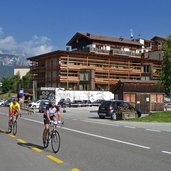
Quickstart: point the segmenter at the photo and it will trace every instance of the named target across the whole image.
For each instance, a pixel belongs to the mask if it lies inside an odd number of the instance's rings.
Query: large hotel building
[[[120,80],[133,80],[131,81],[140,80],[146,81],[153,80],[158,80],[159,72],[161,68],[161,62],[163,58],[163,53],[161,47],[163,41],[166,39],[161,37],[156,36],[149,40],[145,39],[130,40],[119,37],[112,37],[86,33],[77,32],[67,43],[67,47],[65,51],[61,50],[55,51],[48,53],[28,58],[31,64],[30,72],[33,76],[33,79],[36,84],[38,88],[41,87],[61,87],[66,89],[64,90],[103,90],[110,91],[112,86]]]

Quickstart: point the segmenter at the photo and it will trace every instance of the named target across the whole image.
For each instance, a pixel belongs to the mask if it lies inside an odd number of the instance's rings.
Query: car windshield
[[[109,106],[111,103],[111,101],[103,101],[101,105],[101,107]]]

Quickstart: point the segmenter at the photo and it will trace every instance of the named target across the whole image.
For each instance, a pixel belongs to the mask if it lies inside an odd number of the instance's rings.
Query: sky
[[[41,54],[53,51],[66,49],[66,44],[76,32],[83,32],[108,36],[130,38],[130,32],[133,33],[134,38],[140,38],[150,39],[155,36],[165,37],[171,34],[171,15],[170,10],[171,4],[171,0],[0,0],[0,54],[9,54],[18,55],[26,57],[30,57]]]

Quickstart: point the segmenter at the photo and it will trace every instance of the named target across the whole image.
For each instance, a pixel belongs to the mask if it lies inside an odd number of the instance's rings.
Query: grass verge
[[[163,112],[159,112],[153,113],[147,116],[139,118],[128,119],[125,121],[129,121],[144,122],[171,122],[171,111],[165,111]]]

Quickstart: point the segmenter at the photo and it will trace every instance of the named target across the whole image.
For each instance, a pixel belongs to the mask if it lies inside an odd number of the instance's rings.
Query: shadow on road
[[[99,119],[99,117],[97,116],[92,116],[87,118],[91,119]]]
[[[31,143],[27,143],[26,141],[26,143],[18,142],[17,144],[23,147],[26,147],[30,149],[35,148],[37,148],[42,150],[46,149],[44,147],[36,144]]]
[[[0,129],[0,133],[8,134],[11,133],[6,130],[4,130]]]

